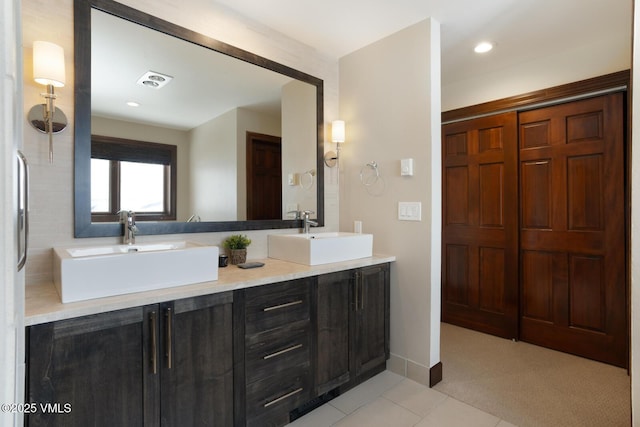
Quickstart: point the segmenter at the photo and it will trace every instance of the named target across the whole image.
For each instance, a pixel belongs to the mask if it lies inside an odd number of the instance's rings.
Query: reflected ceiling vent
[[[138,79],[137,84],[152,88],[159,89],[169,83],[173,78],[173,77],[160,73],[152,71],[148,71]]]

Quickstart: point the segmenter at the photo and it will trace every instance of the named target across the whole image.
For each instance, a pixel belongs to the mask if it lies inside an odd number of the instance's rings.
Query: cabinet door
[[[350,366],[349,329],[353,289],[354,289],[354,271],[343,271],[319,276],[317,283],[317,361],[316,374],[317,394],[321,395],[350,380]]]
[[[354,350],[355,358],[355,375],[359,376],[385,363],[389,356],[389,264],[384,264],[360,269],[357,273],[355,295],[355,329],[353,333],[355,344]]]
[[[34,326],[28,328],[28,368],[27,385],[28,401],[37,405],[37,413],[28,415],[26,421],[28,426],[124,426],[157,426],[157,409],[158,375],[153,375],[152,357],[154,353],[150,317],[153,309],[139,307]],[[52,404],[46,411],[39,405]]]
[[[163,304],[161,308],[161,323],[160,336],[162,365],[161,408],[162,426],[194,426],[198,425],[221,426],[233,426],[233,361],[232,292],[185,299]]]

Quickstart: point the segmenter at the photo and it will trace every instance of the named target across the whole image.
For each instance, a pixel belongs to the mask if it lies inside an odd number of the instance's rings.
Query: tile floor
[[[514,425],[499,418],[461,402],[447,395],[389,371],[385,371],[288,425],[294,427],[326,427],[330,426],[349,427],[403,427],[407,426],[426,427],[509,427]]]

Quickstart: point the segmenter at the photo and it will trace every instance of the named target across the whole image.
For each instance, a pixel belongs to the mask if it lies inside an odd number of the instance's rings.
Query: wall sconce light
[[[53,148],[52,135],[62,132],[67,127],[67,118],[60,109],[56,109],[54,101],[56,98],[54,91],[54,87],[63,87],[65,84],[65,71],[64,52],[63,48],[53,43],[41,41],[35,41],[33,45],[33,68],[34,80],[38,83],[47,86],[47,92],[41,94],[45,99],[45,103],[33,106],[28,113],[28,120],[34,128],[41,132],[49,135],[49,162],[53,163]]]
[[[345,143],[345,122],[341,120],[336,120],[332,122],[332,142],[336,143],[336,152],[330,151],[324,154],[324,159],[325,165],[331,168],[335,167],[339,163],[340,144]]]

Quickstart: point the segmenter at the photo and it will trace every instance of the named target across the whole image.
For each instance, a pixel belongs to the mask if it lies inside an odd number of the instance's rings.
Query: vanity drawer
[[[273,329],[301,321],[310,321],[310,287],[311,279],[301,279],[272,285],[252,288],[245,291],[245,312],[246,320],[245,333],[249,335]]]
[[[249,384],[281,372],[288,377],[292,366],[310,366],[310,329],[307,323],[301,327],[278,329],[268,333],[258,334],[247,338],[245,343],[246,355],[245,361],[246,383]]]
[[[283,425],[289,422],[289,412],[307,402],[311,399],[311,375],[308,367],[291,367],[285,375],[279,374],[268,377],[248,385],[246,389],[247,407],[247,426]]]

